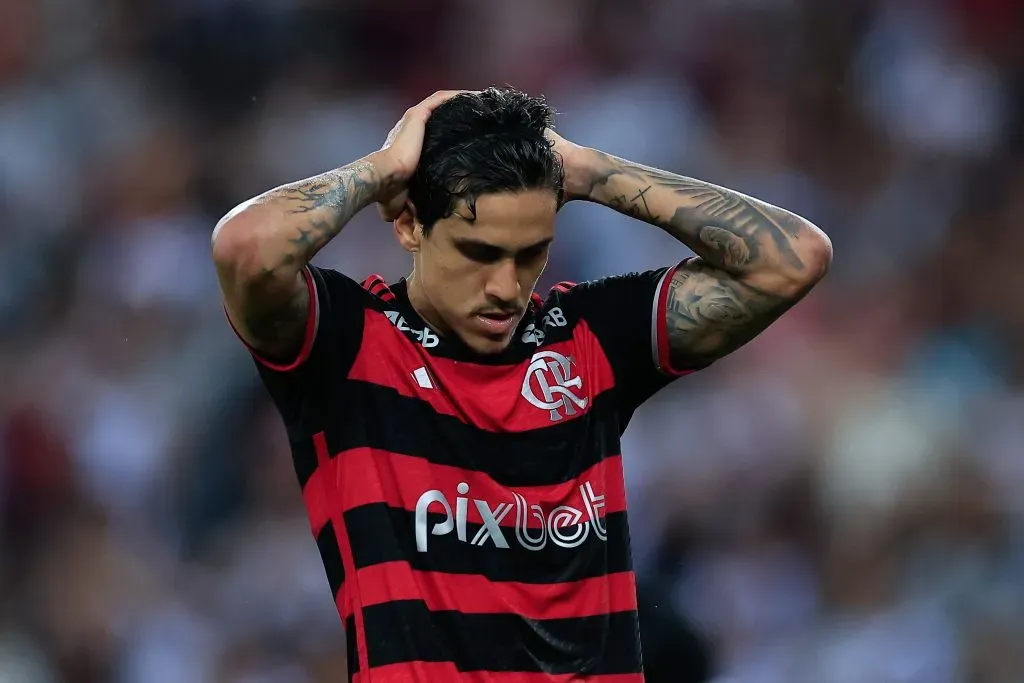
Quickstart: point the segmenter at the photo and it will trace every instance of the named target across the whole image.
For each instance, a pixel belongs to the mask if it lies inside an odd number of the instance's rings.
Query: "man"
[[[793,214],[725,189],[639,165],[570,143],[552,131],[553,113],[542,101],[519,92],[492,88],[481,92],[439,92],[408,110],[380,150],[344,167],[269,191],[232,210],[214,230],[213,251],[229,319],[258,362],[259,372],[284,418],[309,519],[349,641],[349,676],[356,681],[601,681],[623,683],[643,681],[619,441],[634,409],[673,378],[698,369],[743,345],[804,296],[825,273],[831,260],[831,243],[816,227]],[[595,201],[668,231],[699,256],[656,271],[555,287],[544,299],[532,292],[546,264],[558,208],[568,200]],[[309,261],[357,212],[375,202],[414,262],[411,274],[392,286],[373,276],[360,285],[338,272],[311,266]]]

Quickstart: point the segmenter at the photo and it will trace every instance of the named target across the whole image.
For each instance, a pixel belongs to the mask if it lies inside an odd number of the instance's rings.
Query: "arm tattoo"
[[[673,366],[678,369],[699,368],[741,347],[765,329],[794,304],[795,300],[768,293],[751,286],[698,259],[693,259],[678,268],[669,284],[666,315],[670,355]]]
[[[787,211],[729,189],[655,169],[597,152],[587,186],[588,198],[663,229],[691,248],[699,257],[679,267],[670,284],[667,308],[668,333],[673,364],[679,369],[703,366],[750,341],[805,295],[825,273],[832,254],[827,237],[811,223]]]
[[[813,225],[787,211],[725,188],[599,153],[599,171],[593,173],[588,183],[589,197],[634,218],[659,226],[687,245],[709,263],[734,275],[741,276],[758,270],[771,269],[795,278],[810,277],[815,265],[812,258],[823,235]]]
[[[251,202],[250,207],[260,218],[252,223],[271,227],[260,237],[259,269],[238,277],[227,274],[226,303],[241,324],[246,340],[267,357],[292,359],[300,348],[308,318],[310,295],[300,271],[328,241],[337,235],[350,219],[387,189],[392,180],[380,174],[370,161],[362,160],[341,168],[268,191]]]
[[[306,263],[331,239],[338,234],[344,225],[376,196],[388,182],[377,173],[372,164],[365,161],[358,161],[345,167],[305,180],[280,187],[266,195],[264,201],[278,201],[286,215],[305,219],[296,222],[286,242],[287,248],[281,253],[281,265],[286,266]]]

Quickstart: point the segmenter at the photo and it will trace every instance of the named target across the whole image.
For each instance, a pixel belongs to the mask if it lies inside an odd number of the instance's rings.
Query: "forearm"
[[[271,274],[287,279],[300,271],[322,247],[338,234],[350,219],[377,199],[392,181],[390,171],[381,165],[374,154],[343,167],[270,190],[239,205],[218,223],[213,236],[214,252],[228,252],[232,261],[238,266],[239,256],[243,254],[246,268],[265,277]]]
[[[758,289],[787,297],[802,294],[823,276],[831,260],[831,245],[825,234],[808,221],[790,212],[726,188],[641,165],[591,149],[581,148],[577,164],[586,170],[585,198],[662,228],[688,246],[707,263]]]
[[[277,359],[294,359],[303,343],[311,298],[301,271],[319,250],[336,235],[355,214],[386,192],[393,175],[371,155],[366,158],[332,171],[273,189],[239,205],[219,222],[213,233],[212,250],[226,309],[236,329],[246,342],[267,357]]]

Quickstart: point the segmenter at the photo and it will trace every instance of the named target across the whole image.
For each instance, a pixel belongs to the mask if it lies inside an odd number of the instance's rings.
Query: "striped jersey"
[[[338,272],[311,266],[304,271],[311,296],[305,342],[296,361],[284,366],[256,358],[261,377],[284,419],[309,520],[347,637],[349,680],[359,683],[552,683],[557,682],[642,683],[643,677],[619,438],[637,406],[681,373],[669,368],[665,305],[672,268],[614,277],[577,285],[560,283],[545,298],[535,295],[507,350],[492,356],[477,356],[457,338],[443,338],[426,325],[409,303],[404,280],[390,286],[375,275],[361,285]]]

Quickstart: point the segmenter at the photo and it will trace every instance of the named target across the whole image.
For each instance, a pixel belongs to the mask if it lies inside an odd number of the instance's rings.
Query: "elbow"
[[[833,247],[830,238],[816,226],[807,222],[807,236],[801,240],[799,255],[805,267],[804,285],[809,289],[822,280],[828,272],[831,266],[833,258]]]
[[[231,269],[240,259],[243,253],[251,248],[250,241],[246,237],[246,231],[244,227],[238,224],[239,220],[232,212],[226,215],[218,221],[211,235],[211,250],[213,260],[218,269]]]
[[[252,218],[244,209],[236,208],[223,217],[216,225],[211,236],[211,249],[213,261],[219,273],[230,273],[233,280],[251,280],[266,272],[267,268],[260,255],[262,251],[259,242],[260,227],[255,224]]]
[[[821,230],[809,222],[803,221],[802,229],[792,235],[789,254],[773,268],[759,284],[764,291],[770,292],[783,299],[800,300],[823,279],[831,267],[833,256],[833,250],[830,238]]]

